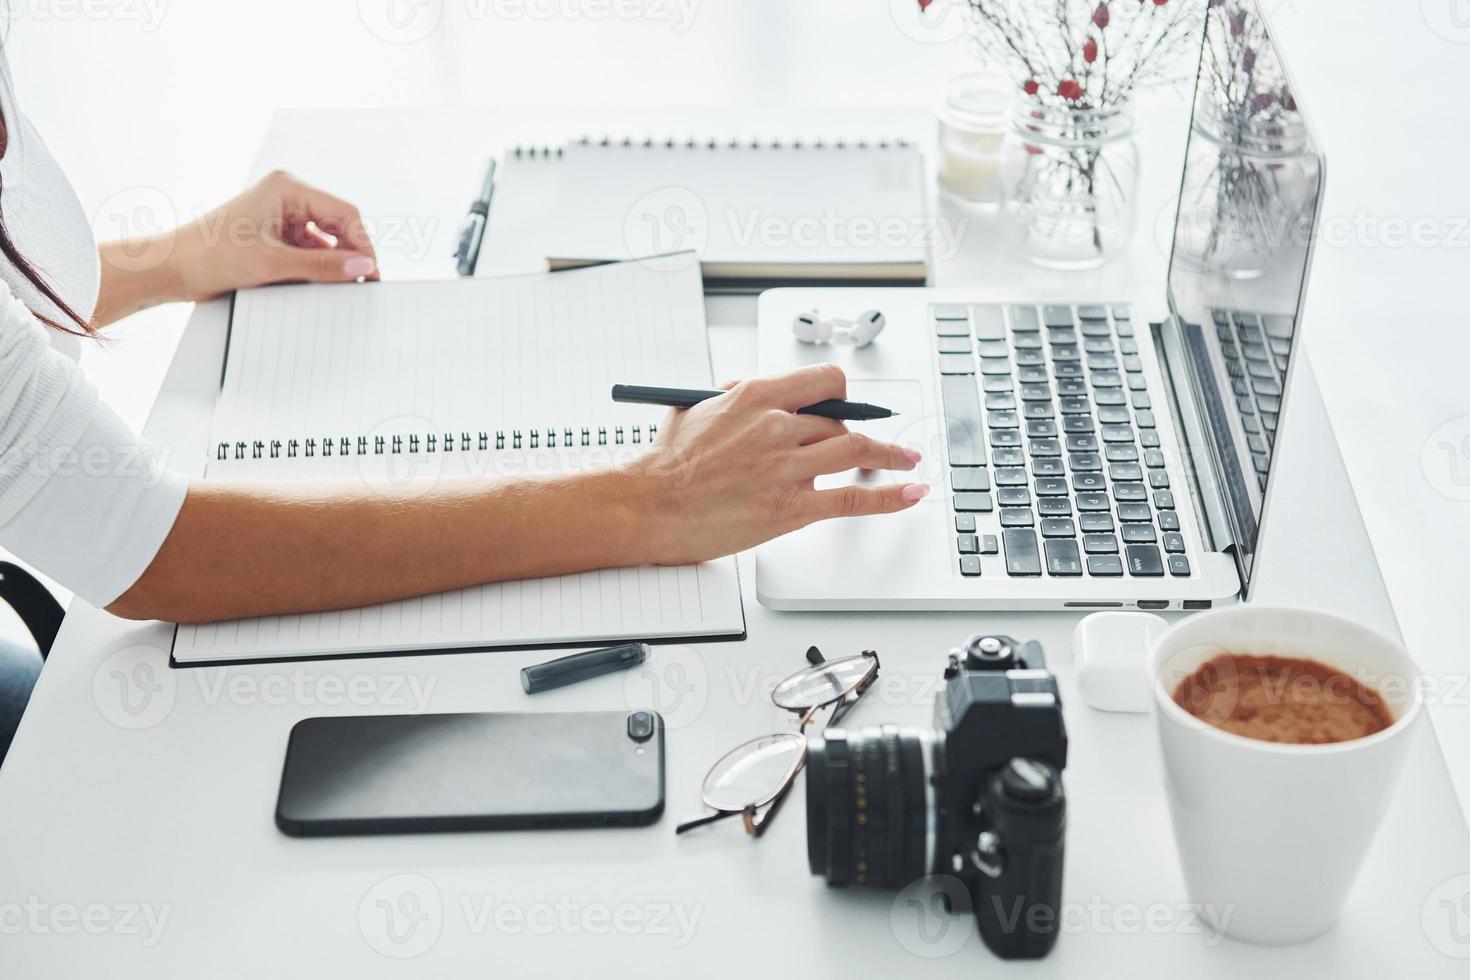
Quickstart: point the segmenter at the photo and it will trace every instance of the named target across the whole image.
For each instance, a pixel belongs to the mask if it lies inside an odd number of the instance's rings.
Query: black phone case
[[[275,815],[277,826],[292,837],[575,827],[638,826],[656,823],[664,809],[664,722],[656,712],[515,713],[392,715],[307,718],[293,726],[288,744]],[[635,738],[632,719],[640,714],[651,721],[651,733]]]

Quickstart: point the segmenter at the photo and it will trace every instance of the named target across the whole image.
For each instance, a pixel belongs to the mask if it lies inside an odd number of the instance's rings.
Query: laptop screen
[[[1170,299],[1180,323],[1184,349],[1208,444],[1204,449],[1222,489],[1243,581],[1248,587],[1292,363],[1297,352],[1300,308],[1323,181],[1323,163],[1268,28],[1255,0],[1209,0],[1169,268]]]

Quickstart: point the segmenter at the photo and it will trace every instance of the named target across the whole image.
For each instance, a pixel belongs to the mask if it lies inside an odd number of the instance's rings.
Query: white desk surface
[[[1213,938],[1185,913],[1150,718],[1095,713],[1074,696],[1069,641],[1075,616],[1034,614],[782,615],[758,606],[747,583],[747,642],[658,649],[646,670],[526,699],[514,673],[544,653],[498,653],[179,671],[166,670],[167,626],[127,624],[75,604],[0,779],[0,972],[9,977],[266,976],[563,976],[595,973],[747,977],[760,970],[799,976],[967,976],[979,971],[1032,976],[1464,976],[1466,943],[1444,911],[1470,888],[1470,838],[1432,728],[1421,727],[1393,805],[1337,928],[1309,944],[1273,950]],[[1065,931],[1052,957],[1038,963],[1002,964],[985,951],[968,918],[944,918],[888,893],[832,892],[808,873],[800,793],[759,843],[727,825],[676,840],[673,823],[698,812],[697,787],[706,765],[737,741],[790,723],[763,695],[815,642],[831,655],[872,647],[884,654],[883,681],[851,723],[928,723],[934,678],[948,646],[981,629],[1043,640],[1063,686],[1071,744]],[[446,835],[302,841],[280,835],[271,818],[284,744],[292,723],[313,714],[407,711],[617,709],[652,703],[669,719],[668,813],[656,827],[632,830]],[[501,143],[660,122],[659,131],[709,132],[708,116],[598,113],[440,110],[280,114],[255,169],[286,166],[360,201],[366,210],[428,231],[383,248],[385,276],[448,273],[450,242],[485,153]],[[1261,557],[1259,599],[1334,609],[1392,633],[1398,632],[1313,377],[1304,373],[1279,447],[1282,493]],[[223,307],[216,303],[197,310],[148,425],[148,435],[201,462],[223,338]],[[1006,261],[978,234],[973,249],[939,272],[939,282],[1014,281],[1019,291],[1044,288],[1044,277]],[[753,334],[736,307],[714,307],[716,372],[737,377],[753,367]],[[1147,202],[1133,253],[1098,278],[1154,274],[1163,260],[1149,239]],[[782,132],[781,119],[804,125],[803,113],[722,115],[723,126],[747,132]],[[820,113],[827,129],[872,133],[901,115]],[[1147,153],[1148,167],[1169,169],[1168,146]]]

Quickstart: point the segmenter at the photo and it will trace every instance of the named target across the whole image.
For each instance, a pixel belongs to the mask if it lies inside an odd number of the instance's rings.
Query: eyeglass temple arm
[[[738,814],[743,811],[721,811],[685,822],[676,826],[676,835]]]

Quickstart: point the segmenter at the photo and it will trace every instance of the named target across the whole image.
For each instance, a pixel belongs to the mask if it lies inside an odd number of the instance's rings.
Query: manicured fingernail
[[[905,456],[910,463],[917,464],[922,458],[922,454],[916,449],[907,447],[903,450]]]
[[[927,495],[930,489],[927,484],[906,484],[901,492],[903,500],[910,503],[919,501]]]
[[[376,269],[376,263],[370,256],[356,255],[346,259],[343,264],[343,275],[350,278],[366,277],[373,274]]]

